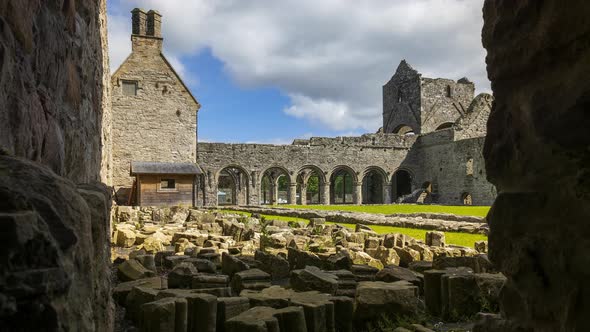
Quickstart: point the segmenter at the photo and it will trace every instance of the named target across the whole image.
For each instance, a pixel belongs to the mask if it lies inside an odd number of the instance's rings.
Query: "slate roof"
[[[130,175],[145,174],[191,174],[195,175],[198,174],[202,174],[202,172],[198,166],[194,163],[182,163],[160,162],[140,162],[133,161],[131,164]]]

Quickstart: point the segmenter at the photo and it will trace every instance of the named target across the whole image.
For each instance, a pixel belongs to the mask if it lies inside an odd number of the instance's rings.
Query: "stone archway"
[[[393,131],[394,134],[403,135],[414,135],[415,133],[414,129],[410,126],[405,124],[400,124],[402,125],[398,125]]]
[[[351,204],[358,203],[356,191],[356,187],[358,186],[358,182],[356,174],[350,167],[344,166],[339,166],[334,169],[330,177],[330,204]]]
[[[387,177],[385,173],[381,168],[373,167],[366,170],[363,177],[362,182],[362,204],[384,204],[386,201]]]
[[[229,166],[224,168],[218,173],[216,181],[217,185],[216,197],[217,197],[217,205],[247,205],[249,202],[249,178],[246,171],[242,168],[237,166]]]
[[[392,181],[393,195],[394,201],[396,201],[403,196],[408,195],[412,193],[412,177],[411,173],[407,170],[403,169],[399,169],[393,174]]]
[[[260,186],[260,204],[265,205],[289,204],[293,204],[291,192],[291,183],[289,174],[287,170],[281,167],[270,167],[263,172],[262,174]]]

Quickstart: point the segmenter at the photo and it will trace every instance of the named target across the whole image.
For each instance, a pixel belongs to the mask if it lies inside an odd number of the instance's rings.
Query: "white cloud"
[[[375,131],[381,123],[381,87],[393,74],[400,60],[405,59],[426,77],[446,77],[456,79],[466,76],[476,83],[478,91],[490,91],[485,69],[485,52],[481,45],[482,9],[483,0],[382,0],[364,1],[342,0],[286,0],[278,1],[256,0],[221,0],[217,1],[197,0],[129,0],[114,6],[124,15],[110,15],[112,65],[116,66],[124,58],[119,55],[126,52],[119,46],[123,39],[129,44],[130,24],[121,22],[122,18],[130,22],[129,10],[134,6],[158,9],[163,15],[163,29],[166,53],[177,59],[194,54],[205,48],[210,48],[213,54],[223,62],[226,70],[239,84],[250,87],[263,86],[277,86],[291,98],[292,105],[284,110],[288,114],[337,130],[360,130]]]

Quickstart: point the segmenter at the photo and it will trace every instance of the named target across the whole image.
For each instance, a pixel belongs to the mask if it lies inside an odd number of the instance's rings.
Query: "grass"
[[[394,214],[399,213],[404,214],[425,212],[434,213],[446,213],[458,215],[483,217],[486,216],[490,208],[489,206],[454,206],[432,205],[402,204],[391,204],[387,205],[281,205],[277,207],[300,209],[332,210],[343,211],[349,211],[382,214]]]
[[[487,240],[487,236],[479,234],[475,234],[452,232],[445,232],[446,243],[464,246],[473,248],[475,241]],[[371,229],[379,234],[396,233],[401,233],[417,239],[425,240],[425,235],[427,231],[423,229],[405,228],[391,226],[377,225],[368,225]],[[270,220],[293,221],[302,221],[308,223],[308,219],[293,217],[262,214],[262,216]],[[239,211],[227,210],[220,210],[223,212],[239,214],[250,216],[251,213]],[[351,229],[355,228],[354,224],[327,222],[327,224],[338,224]]]

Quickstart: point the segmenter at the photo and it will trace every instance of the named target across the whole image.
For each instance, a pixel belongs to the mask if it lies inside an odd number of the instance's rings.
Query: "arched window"
[[[398,103],[401,103],[403,101],[402,90],[400,89],[398,89]]]

